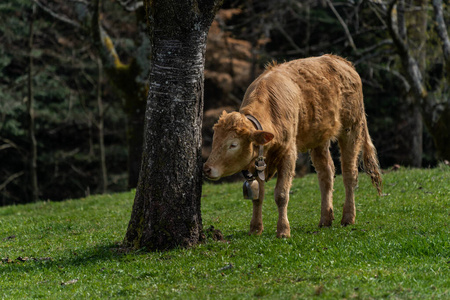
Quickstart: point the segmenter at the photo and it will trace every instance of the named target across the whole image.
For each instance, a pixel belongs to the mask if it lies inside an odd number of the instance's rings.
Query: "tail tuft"
[[[364,134],[363,149],[363,163],[365,172],[371,177],[372,183],[377,190],[380,196],[382,192],[382,181],[380,169],[375,147],[372,142],[369,134],[366,122],[364,123],[365,127],[363,130]]]

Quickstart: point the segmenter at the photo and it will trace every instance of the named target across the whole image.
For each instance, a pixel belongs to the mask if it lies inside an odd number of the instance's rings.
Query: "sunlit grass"
[[[134,193],[125,193],[93,197],[56,203],[50,202],[0,208],[0,297],[6,299],[41,298],[135,298],[232,299],[255,298],[288,299],[323,298],[327,299],[346,298],[378,298],[411,299],[450,298],[450,168],[443,165],[435,169],[427,170],[404,169],[385,174],[383,196],[378,197],[367,176],[361,173],[356,194],[357,217],[355,226],[340,227],[344,192],[341,176],[337,176],[334,195],[335,223],[331,228],[318,229],[317,225],[320,217],[320,197],[316,178],[314,174],[294,180],[288,212],[292,238],[279,240],[275,236],[277,213],[273,198],[274,180],[267,184],[263,214],[265,230],[260,237],[247,235],[251,214],[251,202],[242,198],[242,183],[226,184],[204,184],[202,201],[203,223],[205,229],[213,226],[224,234],[225,241],[214,241],[210,238],[193,249],[181,249],[160,253],[121,253],[116,250],[124,236],[129,219]]]

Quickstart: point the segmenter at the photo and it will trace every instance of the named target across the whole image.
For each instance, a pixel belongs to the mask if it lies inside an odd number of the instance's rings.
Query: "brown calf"
[[[273,64],[248,87],[239,112],[223,113],[214,128],[212,151],[204,167],[204,174],[212,180],[231,175],[242,170],[248,170],[254,174],[259,145],[264,145],[264,155],[267,166],[264,172],[266,182],[278,171],[278,177],[275,190],[275,201],[278,207],[277,237],[290,237],[290,229],[287,213],[290,186],[295,173],[295,164],[298,152],[310,151],[312,161],[317,172],[321,194],[321,215],[319,226],[331,226],[334,219],[332,197],[335,169],[329,150],[330,141],[337,141],[340,147],[342,172],[346,195],[341,224],[346,225],[355,223],[354,190],[357,184],[358,168],[358,156],[363,152],[362,158],[365,170],[370,175],[373,184],[381,194],[382,183],[376,151],[369,135],[364,108],[361,80],[351,63],[340,57],[332,55],[295,60],[279,65]],[[263,230],[262,213],[262,205],[264,197],[264,183],[258,178],[259,186],[259,199],[253,200],[253,212],[249,234],[261,234]],[[263,129],[258,131],[246,115],[254,116],[260,123]]]

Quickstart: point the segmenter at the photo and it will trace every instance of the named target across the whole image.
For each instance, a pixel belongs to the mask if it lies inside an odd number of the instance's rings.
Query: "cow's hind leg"
[[[329,150],[330,144],[328,141],[327,143],[323,145],[313,149],[311,152],[311,157],[312,161],[317,173],[321,194],[321,216],[319,224],[320,227],[325,226],[331,226],[334,219],[333,206],[332,196],[334,180],[335,170],[334,164],[332,160],[331,155]]]
[[[338,139],[338,141],[341,153],[341,165],[342,173],[346,196],[343,210],[343,214],[341,222],[341,225],[345,226],[355,223],[356,211],[355,206],[354,191],[358,182],[358,168],[357,166],[359,154],[361,150],[361,130],[353,128]]]
[[[277,166],[278,176],[277,181],[275,189],[275,201],[277,205],[279,214],[278,218],[277,227],[277,234],[276,234],[278,238],[285,238],[290,237],[290,226],[287,215],[287,210],[289,199],[289,193],[294,175],[295,175],[295,163],[297,156],[297,152],[295,148],[290,150],[285,156],[282,162]]]

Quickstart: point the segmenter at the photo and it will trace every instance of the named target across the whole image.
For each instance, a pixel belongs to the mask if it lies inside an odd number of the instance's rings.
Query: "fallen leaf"
[[[63,286],[67,285],[74,284],[78,281],[78,279],[74,279],[66,282],[62,282],[61,285]]]
[[[16,235],[12,235],[10,236],[9,236],[3,239],[3,241],[15,239],[16,237]]]
[[[228,265],[218,270],[220,272],[225,270],[232,269],[234,267],[233,264],[229,263]]]
[[[206,231],[207,236],[212,238],[215,241],[224,241],[224,238],[222,232],[220,230],[213,228],[215,227],[211,225]]]
[[[48,260],[53,261],[53,258],[49,257],[43,257],[41,258],[32,258],[36,261],[50,261]]]
[[[18,261],[20,261],[24,262],[30,260],[30,258],[26,257],[20,257],[20,256],[15,259]]]

